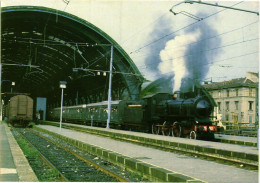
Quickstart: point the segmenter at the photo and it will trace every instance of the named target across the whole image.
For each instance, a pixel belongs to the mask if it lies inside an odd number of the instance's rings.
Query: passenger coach
[[[90,125],[99,126],[106,126],[107,117],[108,109],[108,104],[107,100],[102,102],[73,106],[63,107],[63,112],[62,117],[63,121],[67,122],[82,123]],[[132,101],[115,100],[117,101],[111,101],[111,113],[110,126],[114,128],[135,128],[142,125],[143,117],[143,105],[138,102]],[[56,121],[60,119],[61,108],[55,108],[49,112],[49,118]]]

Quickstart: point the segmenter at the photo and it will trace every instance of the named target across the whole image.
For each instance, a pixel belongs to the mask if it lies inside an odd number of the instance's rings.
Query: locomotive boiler
[[[210,139],[214,138],[214,134],[218,129],[216,126],[212,125],[211,114],[213,110],[214,106],[214,102],[209,96],[200,93],[193,97],[186,97],[190,95],[190,93],[184,94],[180,92],[175,92],[172,98],[168,93],[168,100],[165,94],[158,94],[154,96],[151,96],[147,99],[149,104],[153,103],[150,115],[150,119],[148,119],[152,125],[152,133],[157,134],[170,135],[178,137],[189,137],[193,139],[200,138],[205,138]],[[162,100],[158,100],[159,97]]]
[[[167,93],[159,93],[147,96],[142,99],[137,101],[129,100],[121,100],[113,101],[111,107],[111,119],[110,126],[114,128],[138,131],[150,132],[154,134],[160,134],[168,136],[183,137],[188,137],[194,139],[206,138],[209,139],[214,138],[214,134],[218,129],[216,126],[212,125],[211,114],[215,104],[214,100],[203,90],[197,90],[199,91],[185,93],[175,92],[174,95]],[[74,106],[68,106],[63,108],[63,117],[64,121],[69,121],[75,123],[79,123],[79,122],[90,125],[99,126],[106,126],[107,116],[107,101],[97,103]],[[60,115],[60,108],[56,108],[49,111],[49,118],[52,120],[58,120]]]

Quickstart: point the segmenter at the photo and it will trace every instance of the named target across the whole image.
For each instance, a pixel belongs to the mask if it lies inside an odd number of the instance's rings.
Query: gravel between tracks
[[[117,174],[118,174],[134,182],[147,182],[150,180],[145,179],[141,176],[137,175],[137,174],[126,171],[120,167],[100,158],[95,155],[91,154],[76,147],[68,144],[62,140],[59,139],[45,133],[37,131],[37,132],[46,137],[50,139],[58,144],[67,148],[83,157],[92,161],[99,165],[100,165],[111,170]],[[65,158],[62,166],[67,169],[65,170],[71,173],[72,180],[69,181],[74,181],[73,177],[80,172],[85,171],[80,168],[80,165],[78,169],[72,170],[70,164],[68,160],[71,158],[67,157]],[[60,154],[58,155],[56,153],[56,151],[58,151],[57,147],[52,148],[52,146],[50,142],[49,143],[44,145],[46,150],[47,148],[48,150],[49,156],[54,156],[61,156]],[[87,176],[80,175],[83,179],[80,180],[83,181],[100,181],[111,182],[117,181],[112,179],[104,180],[106,179],[102,180],[102,176],[98,176],[100,175],[98,173],[95,180],[89,180],[85,177]],[[24,129],[19,129],[23,131],[22,133],[26,134],[30,134]]]

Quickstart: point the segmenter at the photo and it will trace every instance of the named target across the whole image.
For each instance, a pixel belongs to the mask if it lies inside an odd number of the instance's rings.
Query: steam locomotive
[[[131,100],[122,100],[112,101],[111,106],[111,114],[110,127],[113,128],[138,131],[150,132],[154,134],[162,134],[166,136],[184,137],[188,137],[192,139],[214,139],[214,132],[220,131],[220,128],[212,124],[211,116],[215,103],[209,94],[203,90],[199,90],[185,93],[180,92],[176,92],[172,95],[168,93],[159,93],[147,96],[142,99],[137,101]],[[63,107],[63,121],[67,122],[82,123],[93,126],[106,126],[108,109],[107,106],[107,101],[103,102],[72,106]],[[59,108],[55,108],[49,111],[49,120],[59,120],[61,109]]]

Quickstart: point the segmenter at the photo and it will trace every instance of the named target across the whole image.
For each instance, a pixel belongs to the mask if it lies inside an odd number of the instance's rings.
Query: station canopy
[[[21,6],[2,7],[1,20],[1,45],[2,81],[1,89],[2,91],[2,98],[6,99],[12,95],[20,93],[27,93],[34,98],[39,97],[46,97],[49,105],[58,106],[60,103],[61,90],[59,85],[60,81],[67,81],[66,89],[64,89],[64,97],[65,105],[74,105],[84,103],[89,103],[107,100],[109,79],[109,73],[111,53],[111,45],[113,45],[113,68],[112,91],[112,100],[125,99],[139,99],[141,86],[144,79],[131,59],[123,49],[110,37],[106,33],[87,21],[68,13],[57,10],[44,7]]]

